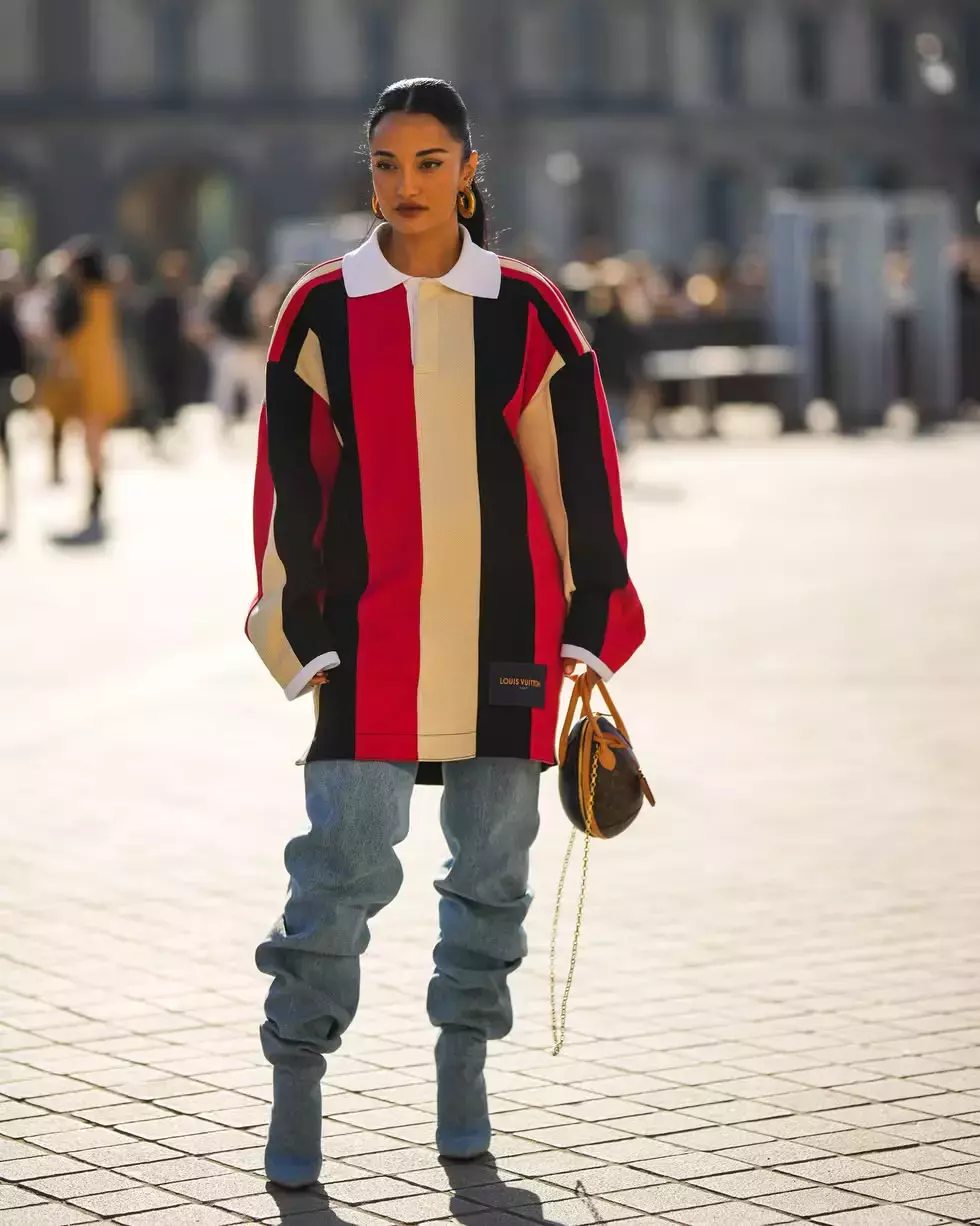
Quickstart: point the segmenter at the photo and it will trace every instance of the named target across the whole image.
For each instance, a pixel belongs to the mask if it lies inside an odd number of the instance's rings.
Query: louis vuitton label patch
[[[490,685],[489,702],[493,705],[513,706],[540,709],[545,707],[546,693],[547,669],[545,665],[508,663],[495,663],[490,666]]]

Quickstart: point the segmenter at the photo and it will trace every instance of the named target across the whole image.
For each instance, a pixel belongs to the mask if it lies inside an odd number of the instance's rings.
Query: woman
[[[0,542],[4,541],[12,527],[14,511],[13,465],[9,429],[9,417],[19,402],[15,393],[17,379],[26,374],[28,365],[26,346],[16,313],[16,300],[19,271],[18,261],[12,252],[0,250],[0,466],[2,470],[3,488],[4,522],[0,529]]]
[[[107,278],[103,252],[91,239],[78,239],[69,247],[70,261],[68,273],[53,305],[54,338],[50,365],[40,397],[59,427],[68,418],[78,418],[82,424],[91,485],[87,525],[79,532],[55,538],[59,544],[94,544],[103,540],[105,533],[102,515],[104,473],[103,446],[107,430],[127,415],[129,399],[115,297]]]
[[[451,856],[437,888],[441,929],[427,1001],[430,1020],[437,1029],[437,1146],[446,1158],[472,1158],[487,1152],[491,1137],[483,1072],[487,1040],[508,1034],[513,1020],[506,979],[524,957],[529,850],[537,832],[540,771],[552,763],[562,676],[583,662],[607,678],[631,656],[644,637],[642,609],[628,577],[615,444],[594,357],[558,291],[532,268],[489,252],[466,109],[450,84],[422,78],[385,89],[368,121],[375,214],[385,221],[358,250],[311,270],[288,294],[271,337],[255,490],[255,542],[260,591],[248,615],[247,634],[289,699],[313,691],[317,729],[304,766],[309,831],[286,845],[289,891],[283,914],[256,952],[257,966],[272,977],[260,1035],[274,1072],[266,1171],[274,1182],[299,1187],[317,1180],[321,1162],[321,1074],[358,1007],[359,958],[368,944],[368,920],[396,896],[403,876],[394,848],[408,833],[409,803],[415,781],[444,783],[441,817]]]
[[[212,397],[219,410],[226,432],[245,413],[254,411],[261,401],[264,378],[263,352],[253,312],[253,297],[256,287],[249,257],[245,252],[235,252],[216,263],[206,281],[205,292],[212,296],[209,323],[213,333],[212,352],[213,385]]]
[[[155,434],[164,426],[173,426],[186,399],[186,323],[188,289],[190,281],[190,264],[188,254],[179,248],[163,252],[157,263],[157,283],[152,290],[146,309],[143,330],[143,354],[150,380],[154,388],[160,416],[155,425]]]

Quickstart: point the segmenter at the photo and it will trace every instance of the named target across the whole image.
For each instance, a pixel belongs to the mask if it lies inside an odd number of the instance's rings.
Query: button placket
[[[417,370],[423,372],[432,372],[437,369],[439,357],[439,305],[438,298],[441,287],[432,282],[423,282],[420,287],[417,308],[415,365]]]

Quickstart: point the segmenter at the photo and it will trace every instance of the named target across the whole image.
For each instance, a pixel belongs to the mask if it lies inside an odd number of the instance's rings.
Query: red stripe
[[[588,345],[584,340],[576,319],[560,291],[548,278],[529,266],[525,265],[515,268],[501,262],[502,274],[533,285],[540,291],[548,304],[555,312],[570,338],[574,343],[579,354],[586,352]]]
[[[526,476],[528,516],[528,542],[532,568],[534,592],[535,640],[534,661],[547,666],[546,701],[544,708],[533,709],[531,715],[530,754],[531,760],[554,763],[555,734],[559,708],[562,677],[560,650],[566,613],[561,562],[548,524],[530,476]]]
[[[320,275],[307,274],[310,280],[302,280],[291,291],[280,311],[271,342],[268,355],[268,361],[279,361],[292,325],[308,294],[315,287],[337,279],[342,275],[342,267],[333,260],[320,266],[329,270]],[[317,273],[314,268],[310,273]]]
[[[420,667],[420,616],[422,577],[422,515],[410,329],[404,286],[386,292],[348,300],[351,385],[360,472],[369,579],[358,612],[357,706],[355,756],[385,760],[416,760],[418,753],[418,690]],[[385,361],[378,361],[379,338],[384,337]]]
[[[600,657],[614,672],[621,668],[643,642],[645,635],[644,611],[631,580],[627,587],[613,592],[610,599],[608,621]],[[618,454],[606,397],[601,380],[597,359],[593,356],[595,394],[600,418],[602,453],[609,487],[615,533],[625,560],[628,546],[623,506]]]
[[[537,391],[555,354],[555,347],[545,331],[536,308],[531,306],[529,312],[526,351],[524,365],[524,381],[526,399],[528,403]]]
[[[631,580],[625,588],[614,591],[610,598],[607,628],[600,657],[615,673],[632,657],[645,639],[645,621],[643,608]]]

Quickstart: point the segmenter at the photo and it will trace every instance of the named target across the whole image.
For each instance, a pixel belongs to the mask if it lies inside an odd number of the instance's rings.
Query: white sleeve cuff
[[[604,682],[608,682],[613,676],[613,671],[600,659],[592,653],[583,648],[568,644],[563,644],[561,648],[561,655],[563,659],[569,658],[577,660],[589,666]]]
[[[307,692],[311,679],[322,670],[336,668],[341,663],[337,651],[330,651],[317,657],[306,665],[284,688],[286,698],[291,701]]]

